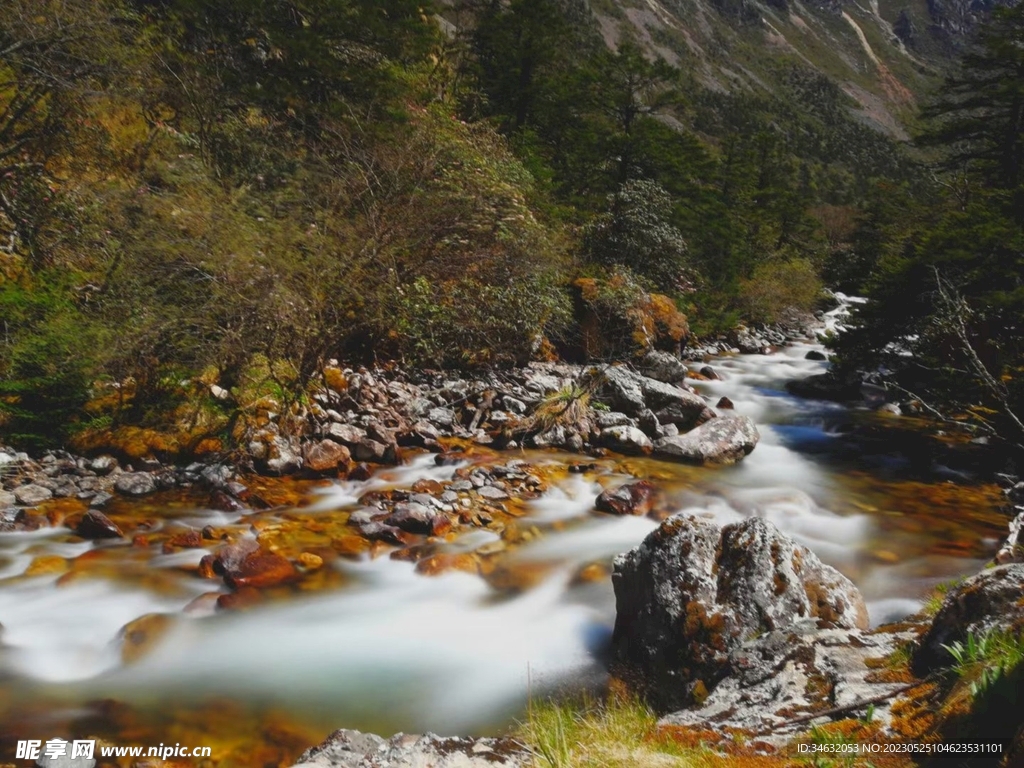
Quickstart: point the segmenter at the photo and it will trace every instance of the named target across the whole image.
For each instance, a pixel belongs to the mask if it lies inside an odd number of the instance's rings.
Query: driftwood
[[[931,681],[930,677],[901,686],[886,693],[827,710],[809,714],[777,724],[759,732],[758,735],[766,735],[782,729],[811,722],[818,719],[843,714],[847,714],[872,705],[884,702],[910,690],[921,686]]]

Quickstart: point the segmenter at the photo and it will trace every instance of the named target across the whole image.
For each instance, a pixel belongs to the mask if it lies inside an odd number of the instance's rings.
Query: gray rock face
[[[349,730],[338,730],[321,744],[306,751],[293,768],[523,768],[531,764],[530,757],[523,747],[510,739],[473,738],[450,738],[427,734],[422,736],[398,734],[387,740],[375,735]]]
[[[817,629],[812,621],[803,621],[788,629],[774,632],[743,644],[729,653],[728,666],[730,673],[700,705],[666,715],[658,724],[705,729],[711,727],[721,732],[738,729],[764,734],[758,739],[782,745],[789,741],[794,733],[805,732],[809,724],[785,725],[799,715],[854,704],[893,692],[901,684],[878,681],[877,669],[879,661],[916,637],[913,631],[868,633],[846,629]],[[884,729],[890,723],[889,700],[875,705],[873,722]]]
[[[107,475],[114,470],[118,466],[118,462],[114,457],[107,455],[101,455],[91,460],[88,464],[88,468],[92,471],[101,476]]]
[[[603,370],[603,379],[600,390],[604,395],[610,399],[613,407],[630,416],[639,416],[644,410],[649,409],[657,412],[672,405],[681,411],[692,412],[694,424],[707,407],[702,398],[687,390],[641,375],[622,366],[612,366]]]
[[[153,475],[147,472],[126,472],[118,476],[114,482],[114,486],[119,494],[123,494],[126,496],[145,496],[154,492],[157,488],[157,482]]]
[[[867,628],[868,616],[862,597],[850,581],[763,519],[755,518],[721,528],[709,522],[679,514],[668,519],[637,548],[615,559],[613,578],[617,612],[612,645],[621,676],[637,683],[658,706],[668,709],[687,705],[728,675],[730,653],[743,644],[766,633],[785,630],[804,618],[813,620],[819,628]]]
[[[35,505],[52,498],[53,494],[51,490],[42,486],[33,483],[16,487],[13,491],[14,496],[19,504],[30,506]]]
[[[684,434],[662,438],[653,445],[655,455],[682,462],[696,464],[730,464],[740,460],[750,453],[758,443],[760,435],[753,421],[745,416],[729,415],[719,417],[707,422]]]
[[[688,370],[684,362],[676,356],[670,353],[656,350],[652,350],[645,355],[640,365],[641,370],[650,378],[663,382],[671,384],[684,380],[687,376]]]
[[[145,496],[154,492],[157,488],[157,482],[153,475],[147,472],[126,472],[118,476],[114,482],[114,486],[119,494],[123,494],[126,496]]]
[[[328,429],[328,437],[352,450],[360,441],[366,437],[366,432],[358,427],[348,424],[332,423]]]
[[[914,655],[912,667],[915,674],[923,676],[952,662],[952,656],[944,646],[965,641],[969,634],[979,637],[992,630],[1019,632],[1024,629],[1024,564],[1012,563],[983,571],[948,592],[940,609]]]
[[[651,441],[640,428],[624,425],[612,427],[602,430],[600,438],[603,445],[618,452],[628,454],[639,454],[650,453],[652,446]]]

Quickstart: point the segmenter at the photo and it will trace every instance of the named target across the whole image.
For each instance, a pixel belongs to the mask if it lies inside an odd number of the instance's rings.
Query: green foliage
[[[804,259],[792,259],[773,263],[765,263],[757,266],[749,279],[742,280],[739,287],[739,300],[745,317],[755,322],[772,323],[781,319],[785,310],[793,308],[809,311],[813,309],[823,290],[823,286],[814,266]]]
[[[687,247],[680,231],[670,223],[672,200],[668,193],[656,183],[643,180],[628,180],[609,199],[609,211],[593,218],[584,234],[584,244],[589,257],[600,265],[625,267],[638,275],[649,278],[654,284],[671,286],[677,282],[684,267]]]
[[[1017,668],[1024,660],[1024,637],[1001,631],[989,631],[979,636],[970,632],[964,641],[959,641],[943,646],[950,654],[955,662],[951,670],[959,679],[969,685],[970,692],[975,698],[983,696],[1005,676]]]
[[[990,21],[980,30],[975,48],[963,57],[960,72],[948,81],[941,97],[924,112],[931,121],[930,128],[922,138],[926,144],[948,147],[946,165],[960,171],[971,165],[990,185],[1009,190],[1020,189],[1024,183],[1024,8],[1018,7],[996,8]],[[1018,205],[1024,200],[1017,196]]]
[[[995,14],[980,36],[980,48],[964,60],[964,70],[950,85],[946,96],[925,113],[932,119],[924,141],[944,149],[945,166],[955,166],[928,195],[910,199],[902,189],[885,190],[872,205],[854,240],[869,271],[865,282],[871,302],[857,309],[856,328],[837,340],[838,363],[848,369],[887,369],[889,386],[941,409],[968,415],[975,426],[1024,447],[1024,383],[1024,341],[1018,323],[1024,308],[1024,286],[1021,281],[1024,252],[1024,202],[1018,156],[1024,143],[1024,122],[1020,121],[1020,38],[1024,25],[1021,7]]]
[[[707,328],[724,329],[741,317],[770,319],[788,302],[803,303],[826,247],[811,207],[849,202],[864,174],[895,174],[900,160],[853,128],[841,94],[796,69],[781,71],[782,100],[714,94],[625,34],[611,51],[584,0],[520,0],[435,6],[414,0],[96,0],[15,0],[0,5],[0,281],[8,330],[2,351],[4,429],[36,442],[64,438],[96,384],[124,384],[110,423],[155,421],[193,397],[198,372],[228,388],[267,391],[287,402],[330,357],[366,362],[387,358],[436,367],[520,363],[552,346],[587,359],[625,358],[655,345],[674,350],[688,335],[682,305]],[[461,16],[456,35],[441,34],[436,9]],[[813,115],[795,105],[810,92],[816,97]],[[250,380],[256,370],[267,373],[259,387]]]
[[[62,279],[56,275],[43,275],[39,285],[23,286],[10,282],[0,285],[0,317],[2,321],[0,344],[0,428],[11,442],[20,447],[36,449],[50,440],[67,438],[82,414],[82,407],[88,396],[92,376],[96,374],[100,361],[97,357],[101,336],[87,324],[78,309],[58,286]]]

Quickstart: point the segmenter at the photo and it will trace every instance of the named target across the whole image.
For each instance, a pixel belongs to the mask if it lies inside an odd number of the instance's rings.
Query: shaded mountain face
[[[592,0],[591,7],[607,45],[614,46],[626,36],[634,37],[672,64],[693,71],[698,81],[708,89],[733,93],[740,91],[773,95],[778,89],[780,71],[791,65],[823,75],[846,95],[848,109],[861,121],[897,139],[906,138],[906,124],[916,111],[917,101],[936,87],[957,52],[967,45],[974,28],[1001,0],[748,0]]]
[[[786,102],[799,113],[824,89],[833,92],[828,95],[829,109],[837,99],[854,120],[899,141],[908,138],[908,126],[916,115],[920,100],[932,93],[981,20],[996,6],[1011,0],[560,0],[614,50],[626,39],[638,42],[650,55],[659,57],[688,74],[698,90],[716,94]],[[447,0],[449,10],[471,6],[470,0]]]

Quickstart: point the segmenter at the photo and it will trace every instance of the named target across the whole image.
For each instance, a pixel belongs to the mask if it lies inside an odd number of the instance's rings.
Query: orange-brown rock
[[[331,547],[340,556],[348,558],[360,558],[369,548],[369,542],[365,539],[359,536],[353,535],[346,535],[335,538],[331,540]]]
[[[440,553],[424,559],[418,562],[415,569],[418,573],[429,576],[433,576],[455,570],[474,574],[479,572],[479,562],[472,554],[466,553],[453,554],[447,553]]]
[[[321,568],[324,563],[323,559],[321,556],[308,552],[302,552],[298,558],[299,564],[304,568],[308,570],[315,570]]]
[[[596,499],[595,506],[598,511],[621,516],[628,515],[645,515],[651,512],[658,502],[660,495],[658,488],[648,480],[642,480],[602,492]]]
[[[173,623],[173,618],[166,614],[146,614],[130,622],[123,627],[120,633],[122,642],[121,653],[122,660],[126,663],[131,663],[141,658],[153,649]]]
[[[250,554],[238,563],[230,568],[225,568],[224,578],[226,583],[230,586],[237,589],[245,587],[262,588],[285,583],[294,580],[299,575],[293,564],[285,558],[275,553],[260,550]]]
[[[303,451],[305,467],[315,472],[324,473],[331,473],[346,467],[351,462],[351,455],[348,448],[335,441],[326,439],[320,441],[306,444]]]
[[[24,576],[35,576],[61,574],[67,571],[69,566],[66,560],[62,557],[54,555],[40,555],[32,560],[25,572]]]
[[[204,556],[200,561],[198,568],[198,574],[203,578],[212,579],[218,577],[214,565],[216,559],[215,555],[210,554]]]
[[[444,485],[439,481],[427,478],[422,478],[412,485],[411,490],[416,493],[424,493],[434,495],[440,495],[444,490]]]
[[[220,595],[217,600],[217,609],[228,610],[246,609],[263,601],[264,597],[258,589],[250,587],[245,587],[234,592]]]
[[[194,529],[176,534],[164,542],[162,549],[165,554],[172,552],[176,549],[181,548],[203,548],[204,542],[201,533]]]

